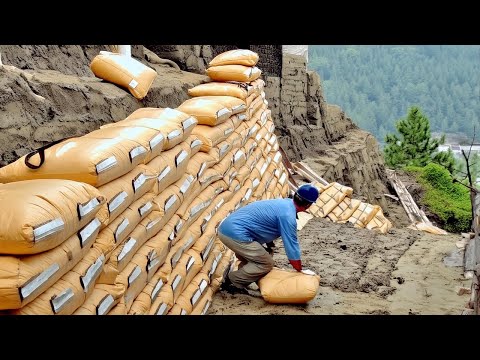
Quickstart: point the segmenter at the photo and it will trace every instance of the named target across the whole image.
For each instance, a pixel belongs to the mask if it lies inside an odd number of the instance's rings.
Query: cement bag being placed
[[[52,249],[65,241],[85,226],[96,217],[102,228],[108,224],[108,211],[105,199],[98,190],[87,184],[73,181],[56,179],[40,179],[38,180],[29,180],[0,185],[0,253],[21,255],[38,253]]]
[[[0,169],[0,182],[8,182],[33,179],[65,179],[83,182],[98,187],[115,179],[125,174],[144,161],[146,155],[137,155],[138,142],[118,137],[113,139],[99,139],[84,137],[77,137],[46,145],[20,158],[14,162]]]
[[[115,53],[106,52],[102,52],[91,61],[90,68],[95,76],[120,86],[129,90],[132,95],[139,99],[143,99],[147,94],[154,80],[157,75],[156,71],[129,56]]]
[[[259,68],[255,66],[233,65],[221,65],[217,66],[213,66],[206,69],[206,73],[212,80],[217,81],[228,81],[249,82],[253,81],[260,77],[262,72]]]
[[[269,273],[259,280],[258,284],[262,296],[266,302],[278,304],[303,304],[315,298],[319,288],[320,276],[316,275],[309,275],[292,270],[281,269],[274,267]]]
[[[237,83],[215,82],[208,82],[210,83],[201,84],[194,87],[188,90],[188,94],[193,97],[206,96],[233,96],[242,100],[244,100],[254,91],[254,87],[248,84],[244,83]]]
[[[178,110],[193,116],[197,119],[199,125],[215,126],[224,122],[232,115],[231,105],[229,108],[221,102],[211,99],[205,99],[202,97],[194,97],[186,100],[177,108]],[[232,98],[241,102],[242,100],[236,98]]]
[[[0,256],[0,309],[16,309],[26,305],[33,300],[59,279],[67,272],[75,266],[91,247],[100,229],[100,221],[95,218],[83,229],[79,233],[72,236],[64,242],[53,249],[34,255],[14,257],[12,256]]]
[[[258,54],[250,50],[246,49],[236,49],[221,53],[213,58],[209,63],[209,66],[228,65],[236,65],[254,66],[258,63],[259,58]]]

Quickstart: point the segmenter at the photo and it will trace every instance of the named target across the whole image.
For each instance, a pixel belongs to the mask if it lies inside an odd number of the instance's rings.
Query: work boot
[[[230,295],[239,294],[250,295],[246,288],[242,288],[236,287],[230,280],[227,275],[227,278],[226,276],[225,280],[221,286],[221,290],[223,290],[227,291]]]

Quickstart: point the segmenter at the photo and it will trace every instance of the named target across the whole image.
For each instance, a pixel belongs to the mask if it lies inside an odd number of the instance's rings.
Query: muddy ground
[[[351,223],[339,224],[320,218],[312,218],[298,233],[302,250],[304,267],[311,269],[321,276],[320,287],[316,297],[306,305],[277,305],[265,303],[258,290],[250,290],[251,296],[243,295],[231,295],[223,291],[216,292],[208,314],[255,315],[280,315],[363,314],[461,314],[470,295],[457,295],[457,289],[461,286],[470,287],[471,280],[463,278],[463,267],[446,267],[443,259],[457,249],[455,244],[462,239],[460,234],[437,235],[408,229],[409,221],[401,205],[393,201],[390,205],[389,218],[395,226],[385,235],[370,230],[354,228]],[[277,240],[274,256],[276,267],[290,268],[281,240]]]

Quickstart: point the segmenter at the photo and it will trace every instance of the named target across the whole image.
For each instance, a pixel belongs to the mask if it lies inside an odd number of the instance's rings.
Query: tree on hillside
[[[451,173],[453,172],[455,163],[451,149],[446,152],[437,152],[438,146],[445,143],[445,134],[439,139],[431,139],[430,123],[429,120],[422,112],[419,107],[413,106],[409,110],[406,118],[398,120],[395,126],[400,135],[392,134],[385,135],[385,143],[384,154],[386,165],[395,168],[402,168],[406,166],[414,166],[423,167],[432,162],[436,163],[444,167]]]

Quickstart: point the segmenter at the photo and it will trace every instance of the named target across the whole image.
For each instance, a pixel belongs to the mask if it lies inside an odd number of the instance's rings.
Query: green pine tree
[[[445,152],[437,152],[438,145],[444,144],[445,140],[445,134],[439,139],[431,139],[430,123],[428,119],[417,106],[413,106],[409,109],[407,117],[396,122],[395,126],[400,136],[393,134],[386,134],[385,141],[384,155],[387,166],[394,168],[402,168],[406,166],[414,166],[423,167],[432,162],[436,163],[444,167],[452,174],[455,164],[454,158],[451,151]]]

